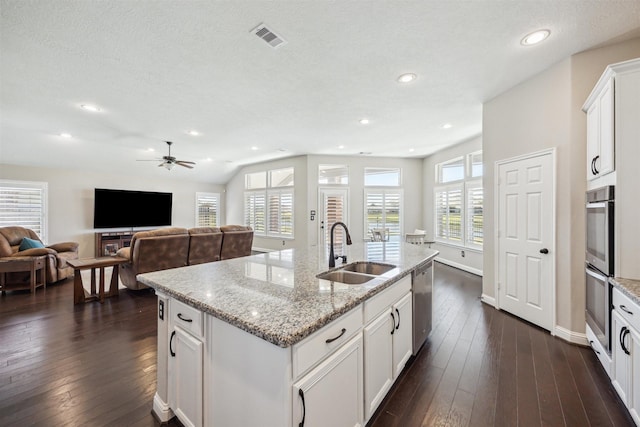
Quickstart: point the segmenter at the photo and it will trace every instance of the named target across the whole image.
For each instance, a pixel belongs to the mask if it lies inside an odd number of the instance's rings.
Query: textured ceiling
[[[225,183],[240,165],[306,153],[352,155],[365,151],[375,156],[421,157],[481,133],[482,103],[573,54],[628,34],[640,27],[640,1],[296,1],[0,1],[0,163],[87,169],[132,175],[163,176]],[[135,162],[167,154],[163,140],[175,141],[171,153],[179,159],[198,162],[194,170],[176,167],[170,172],[151,162]],[[249,31],[264,22],[288,42],[275,50]],[[549,40],[537,46],[523,47],[518,43],[525,34],[542,27],[552,30]],[[417,81],[402,86],[395,79],[404,72],[417,73]],[[79,109],[81,103],[97,104],[104,110],[98,114]],[[191,128],[203,133],[196,137],[185,134]],[[364,127],[357,121],[365,116],[372,122]],[[60,138],[61,131],[74,135],[69,139]],[[443,123],[452,123],[452,129],[441,129]]]

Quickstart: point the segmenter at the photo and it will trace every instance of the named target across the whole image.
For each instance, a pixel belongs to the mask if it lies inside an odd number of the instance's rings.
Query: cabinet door
[[[599,154],[600,148],[600,129],[599,120],[600,110],[598,100],[596,100],[587,111],[587,180],[595,179],[598,176],[596,172],[595,165],[596,159]]]
[[[631,372],[629,377],[631,382],[630,387],[630,393],[628,406],[631,415],[637,425],[640,425],[640,333],[631,327],[631,332],[629,335],[631,338],[630,346],[631,356]]]
[[[302,427],[329,426],[343,427],[362,426],[363,420],[363,410],[362,406],[363,392],[362,361],[363,353],[362,336],[359,334],[350,341],[346,343],[331,356],[293,385],[293,425]]]
[[[629,334],[625,334],[625,331],[628,330],[628,324],[614,309],[612,312],[612,362],[613,366],[612,375],[612,383],[622,401],[628,406],[629,374],[630,376],[631,358],[624,350],[629,351],[629,342],[630,344]]]
[[[595,164],[599,176],[612,172],[614,169],[614,120],[615,113],[614,100],[614,81],[612,77],[604,88],[598,99],[600,120],[599,121],[599,157]]]
[[[364,362],[365,382],[365,419],[369,419],[385,396],[392,384],[394,379],[393,360],[393,338],[392,331],[395,335],[395,313],[392,317],[392,309],[388,309],[380,315],[364,328],[364,349],[365,358]]]
[[[170,343],[174,356],[170,353],[170,365],[173,369],[170,374],[169,397],[171,408],[184,426],[202,426],[203,400],[203,342],[176,326],[173,331],[175,334]]]
[[[396,324],[395,331],[393,335],[393,363],[394,371],[393,373],[394,379],[397,378],[412,354],[412,294],[408,293],[392,307],[392,311],[395,315],[395,320]]]

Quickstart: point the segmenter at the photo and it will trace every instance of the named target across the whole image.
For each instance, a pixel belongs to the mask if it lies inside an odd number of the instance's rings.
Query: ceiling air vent
[[[271,30],[263,23],[254,28],[251,32],[255,34],[263,40],[273,48],[278,48],[282,46],[287,43],[285,40],[276,34]]]

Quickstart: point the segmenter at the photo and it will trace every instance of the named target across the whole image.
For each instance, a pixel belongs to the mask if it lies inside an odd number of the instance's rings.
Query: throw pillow
[[[25,237],[26,238],[23,238],[19,247],[19,251],[23,251],[28,249],[39,248],[43,248],[45,247],[40,241],[33,239]]]

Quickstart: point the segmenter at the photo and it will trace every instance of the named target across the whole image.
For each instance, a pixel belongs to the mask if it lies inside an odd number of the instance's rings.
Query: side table
[[[124,258],[112,256],[107,257],[91,258],[68,260],[67,262],[74,270],[74,304],[85,303],[85,302],[98,300],[103,303],[105,297],[118,296],[118,275],[119,265],[129,261]],[[86,292],[83,286],[81,271],[91,269],[91,292]],[[105,292],[105,267],[113,267],[109,289]],[[96,292],[96,269],[100,270],[97,294]]]
[[[6,258],[0,261],[0,288],[3,295],[6,290],[30,289],[31,293],[35,292],[36,288],[42,286],[46,289],[46,279],[44,270],[46,262],[45,263],[46,256],[27,256],[23,257],[14,257]],[[29,285],[6,283],[6,273],[12,273],[15,272],[30,272],[30,280]]]

